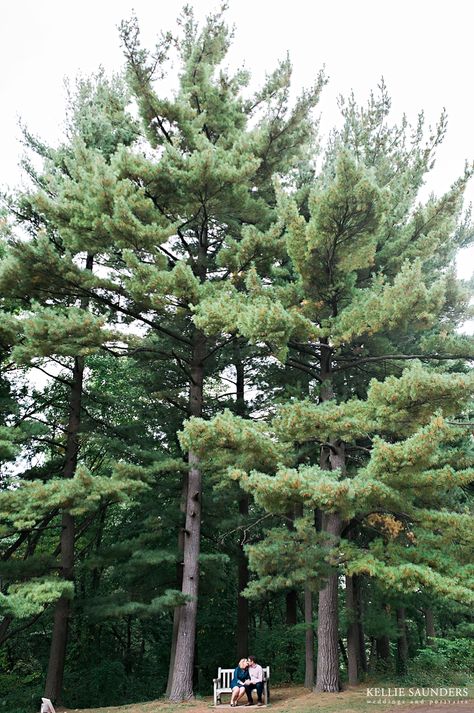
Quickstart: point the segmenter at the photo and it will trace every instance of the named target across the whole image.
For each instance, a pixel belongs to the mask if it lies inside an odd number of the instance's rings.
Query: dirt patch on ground
[[[387,711],[396,710],[396,713],[435,713],[439,711],[457,713],[474,713],[474,699],[462,699],[441,704],[427,700],[408,703],[397,699],[384,703],[380,699],[367,699],[367,687],[363,685],[349,688],[339,693],[313,693],[302,687],[281,687],[271,689],[271,700],[268,708],[277,713],[376,713],[376,711]],[[231,708],[227,703],[215,709],[211,696],[181,704],[174,704],[162,699],[149,702],[137,703],[121,706],[90,709],[81,709],[79,713],[213,713],[221,710],[225,713],[230,713]],[[75,713],[79,709],[61,708],[56,713]],[[242,700],[238,707],[242,713],[247,710]],[[265,707],[261,709],[255,706],[251,709],[255,713],[259,710],[266,711]]]

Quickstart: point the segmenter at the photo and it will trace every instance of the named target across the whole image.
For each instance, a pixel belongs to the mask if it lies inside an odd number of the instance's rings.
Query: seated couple
[[[262,707],[263,703],[262,698],[264,684],[263,681],[263,670],[261,666],[257,664],[254,656],[249,656],[248,659],[241,659],[237,667],[234,671],[233,677],[231,683],[232,694],[230,703],[231,707],[237,706],[239,699],[246,693],[248,701],[245,705],[248,706],[254,705],[252,694],[254,688],[257,692],[257,705]]]

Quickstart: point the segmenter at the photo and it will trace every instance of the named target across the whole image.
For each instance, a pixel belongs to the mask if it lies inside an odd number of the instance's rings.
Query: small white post
[[[40,713],[56,713],[56,712],[52,703],[50,699],[45,698],[41,698],[42,702],[41,706]]]

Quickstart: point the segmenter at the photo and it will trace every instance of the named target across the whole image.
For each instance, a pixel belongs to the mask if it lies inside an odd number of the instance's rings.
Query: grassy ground
[[[301,687],[292,687],[272,688],[271,693],[271,713],[370,713],[381,710],[389,711],[396,707],[397,713],[424,713],[449,710],[458,713],[474,713],[474,690],[470,690],[471,699],[458,698],[457,703],[437,704],[435,699],[415,702],[401,701],[394,699],[395,703],[383,703],[381,699],[376,697],[368,698],[366,684],[349,688],[338,694],[314,694]],[[81,713],[210,713],[214,710],[212,698],[208,697],[183,704],[173,704],[163,700],[132,704],[119,707],[110,707],[94,709],[81,709]],[[230,706],[225,704],[219,707],[224,713],[230,713]],[[57,713],[70,713],[78,709],[60,709]],[[238,707],[244,712],[245,708],[243,699]],[[256,713],[259,709],[255,706],[252,710]]]

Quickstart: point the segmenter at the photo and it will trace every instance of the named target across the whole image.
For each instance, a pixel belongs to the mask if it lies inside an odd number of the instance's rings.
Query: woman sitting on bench
[[[246,690],[245,687],[245,681],[250,678],[248,670],[249,663],[247,659],[244,658],[240,660],[238,665],[234,671],[230,686],[231,686],[232,692],[230,705],[233,707],[237,706],[238,701],[244,694]]]

